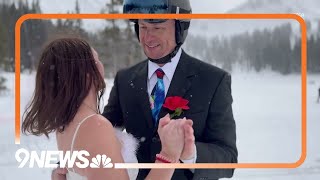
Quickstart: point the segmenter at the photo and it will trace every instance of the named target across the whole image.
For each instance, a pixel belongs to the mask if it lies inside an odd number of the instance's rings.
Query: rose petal
[[[188,106],[183,106],[180,108],[186,110],[190,109]]]
[[[186,105],[190,102],[189,101],[185,99],[181,99],[181,104],[179,105]]]
[[[164,104],[163,107],[168,108],[170,110],[174,111],[176,109],[174,108],[173,108],[169,105]]]
[[[173,111],[177,109],[178,108],[184,109],[188,109],[190,108],[186,105],[190,102],[188,100],[181,98],[183,97],[176,96],[172,96],[174,97],[167,97],[163,106],[164,107],[165,107]]]

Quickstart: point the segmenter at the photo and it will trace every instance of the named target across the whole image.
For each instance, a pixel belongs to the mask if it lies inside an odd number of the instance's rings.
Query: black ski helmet
[[[123,9],[123,14],[191,14],[192,11],[189,0],[124,0]],[[187,36],[190,23],[190,19],[175,19],[175,38],[177,46],[174,51],[167,55],[169,57],[160,58],[163,60],[153,60],[149,58],[152,61],[163,62],[165,63],[170,61],[172,57],[174,57],[178,50],[181,46],[185,40]],[[144,21],[151,23],[158,23],[165,22],[167,19],[148,19]],[[139,26],[136,20],[130,20],[135,23],[135,31],[139,41]]]

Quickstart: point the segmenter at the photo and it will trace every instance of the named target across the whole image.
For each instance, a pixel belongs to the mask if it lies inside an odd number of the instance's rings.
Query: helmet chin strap
[[[174,49],[172,52],[165,56],[161,58],[157,59],[153,59],[149,57],[147,58],[152,62],[158,64],[165,64],[169,62],[171,62],[171,60],[177,53],[182,44],[178,44]]]

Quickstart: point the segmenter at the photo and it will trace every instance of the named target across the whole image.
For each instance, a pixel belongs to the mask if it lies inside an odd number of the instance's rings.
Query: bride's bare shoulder
[[[98,114],[93,116],[81,125],[84,127],[89,128],[91,127],[92,128],[100,128],[98,127],[105,128],[113,128],[112,124],[104,117],[101,115]]]
[[[86,136],[88,138],[95,138],[100,136],[105,137],[112,136],[115,134],[114,129],[112,125],[106,118],[101,115],[97,115],[93,116],[81,125],[81,129],[80,131],[82,135],[82,136]]]

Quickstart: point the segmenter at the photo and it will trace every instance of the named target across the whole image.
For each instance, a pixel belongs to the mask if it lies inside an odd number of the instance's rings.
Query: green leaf
[[[180,116],[182,112],[182,109],[180,108],[178,108],[176,109],[174,114],[177,116]]]

